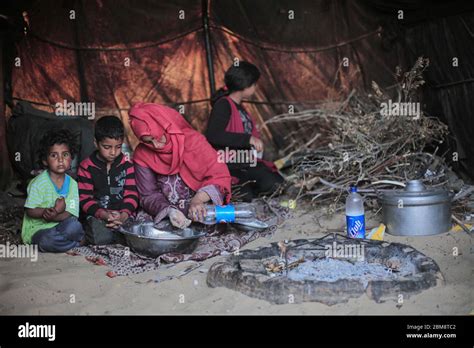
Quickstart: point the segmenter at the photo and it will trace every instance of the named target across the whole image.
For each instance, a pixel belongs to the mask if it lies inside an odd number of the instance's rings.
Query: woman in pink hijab
[[[173,109],[163,105],[148,103],[137,103],[130,111],[130,125],[140,142],[134,153],[135,172],[137,187],[140,197],[140,202],[145,212],[153,216],[155,223],[159,222],[168,215],[174,226],[182,228],[190,224],[190,220],[202,221],[205,215],[205,209],[204,204],[211,201],[218,206],[229,202],[231,195],[231,178],[225,163],[219,163],[217,153],[207,141],[204,136],[192,128],[182,115]]]

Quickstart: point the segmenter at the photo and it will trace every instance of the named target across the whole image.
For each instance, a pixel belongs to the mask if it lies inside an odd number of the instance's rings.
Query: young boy
[[[100,245],[118,243],[123,243],[123,237],[116,229],[134,213],[138,206],[138,195],[135,182],[134,166],[121,152],[122,145],[124,140],[124,128],[120,119],[114,116],[103,116],[95,123],[95,145],[97,150],[87,158],[81,162],[78,171],[78,180],[81,209],[86,218],[86,241],[91,244]]]
[[[79,215],[79,199],[77,182],[65,173],[70,167],[72,159],[76,151],[76,146],[73,141],[73,135],[67,130],[51,130],[45,134],[40,143],[39,155],[41,163],[48,168],[29,182],[27,190],[28,195],[25,204],[25,213],[22,228],[22,238],[25,244],[38,244],[39,250],[43,252],[65,252],[72,248],[79,246],[84,236],[82,226],[77,219]]]

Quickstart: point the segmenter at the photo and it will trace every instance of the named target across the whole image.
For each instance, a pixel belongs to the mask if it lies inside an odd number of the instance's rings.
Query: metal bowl
[[[244,222],[236,223],[232,224],[239,230],[248,232],[250,231],[254,231],[263,230],[269,227],[270,226],[266,223],[262,221],[256,220],[254,220],[250,222]]]
[[[134,223],[123,226],[119,230],[125,237],[128,245],[133,251],[146,256],[155,258],[163,254],[172,252],[175,253],[191,253],[196,247],[200,238],[206,234],[202,231],[190,228],[180,229],[176,229],[170,226],[163,228],[159,228],[155,227],[153,222],[147,222],[145,223]]]

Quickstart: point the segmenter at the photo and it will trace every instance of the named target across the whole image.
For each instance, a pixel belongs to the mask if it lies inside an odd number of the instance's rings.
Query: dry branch
[[[288,129],[299,129],[299,131],[288,134],[282,156],[291,170],[289,176],[294,184],[303,189],[303,195],[312,196],[314,201],[330,205],[333,213],[351,184],[357,184],[359,188],[374,192],[378,190],[398,188],[409,179],[422,179],[427,186],[440,186],[448,183],[447,173],[449,169],[443,159],[436,155],[438,145],[442,144],[448,132],[447,126],[434,117],[424,114],[420,106],[418,115],[394,115],[383,111],[385,105],[397,103],[401,106],[419,106],[416,101],[417,91],[424,82],[422,74],[430,62],[420,57],[410,71],[403,73],[398,67],[395,76],[398,82],[395,98],[391,99],[374,81],[372,84],[373,94],[351,92],[343,101],[322,103],[317,108],[295,113],[289,113],[277,115],[268,120],[267,124]]]

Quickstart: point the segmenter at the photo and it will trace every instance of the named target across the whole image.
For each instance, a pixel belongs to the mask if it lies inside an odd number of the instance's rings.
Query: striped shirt
[[[27,198],[25,204],[25,208],[50,208],[55,206],[56,199],[60,197],[54,184],[51,179],[47,170],[45,170],[40,174],[32,179],[27,188]],[[60,222],[48,222],[41,218],[34,218],[30,217],[25,213],[22,226],[22,239],[25,244],[30,244],[32,236],[39,230],[51,228],[55,226]],[[78,217],[79,215],[79,199],[77,182],[66,174],[63,186],[69,181],[69,187],[65,196],[66,210],[72,215]]]
[[[98,217],[101,209],[114,210],[127,213],[130,215],[137,209],[139,200],[138,194],[135,181],[134,165],[121,153],[112,164],[109,171],[107,169],[107,163],[99,157],[98,151],[96,151],[80,163],[77,174],[81,210],[85,215]]]

